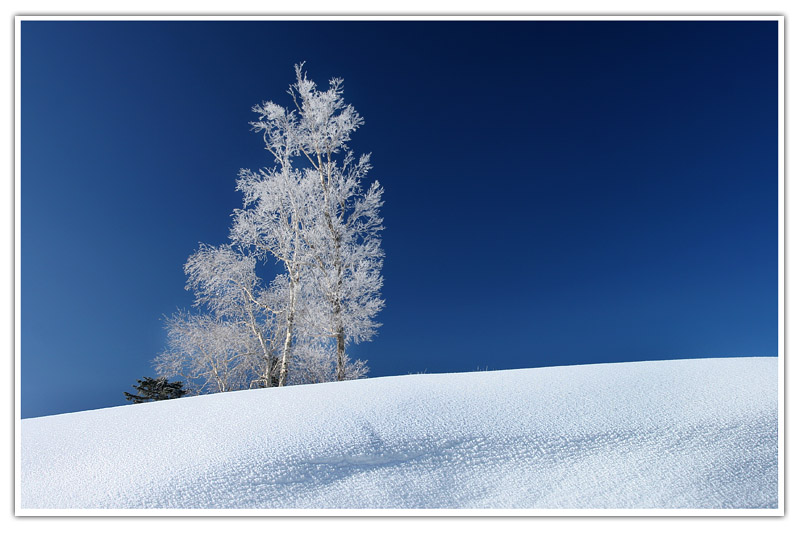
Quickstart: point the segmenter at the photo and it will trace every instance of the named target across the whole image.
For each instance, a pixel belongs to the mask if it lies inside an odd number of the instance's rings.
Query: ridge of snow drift
[[[776,508],[778,504],[778,358],[750,357],[602,364],[454,374],[422,374],[217,394],[21,420],[21,509],[118,508]]]

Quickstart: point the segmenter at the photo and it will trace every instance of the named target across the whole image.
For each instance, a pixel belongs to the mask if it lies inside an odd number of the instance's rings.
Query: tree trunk
[[[267,388],[273,386],[272,381],[272,356],[262,333],[256,323],[256,319],[252,309],[248,303],[247,312],[249,320],[248,325],[250,329],[257,338],[259,342],[262,351],[264,364],[265,369],[260,379]]]
[[[290,359],[290,355],[293,341],[293,330],[295,317],[296,295],[296,281],[290,273],[289,300],[287,312],[286,333],[282,357],[280,363],[280,371],[278,385],[280,387],[284,386],[287,382],[288,368]]]
[[[287,313],[286,334],[280,366],[280,372],[278,382],[279,387],[285,386],[287,382],[293,339],[297,294],[297,287],[300,280],[300,276],[298,268],[298,254],[300,243],[300,232],[298,216],[296,212],[292,215],[292,227],[294,235],[294,239],[291,262],[286,265],[289,281],[289,299]]]
[[[341,253],[341,240],[337,234],[334,238],[335,245],[336,278],[336,292],[334,302],[334,322],[336,330],[337,354],[337,381],[344,381],[346,376],[345,361],[345,335],[342,314],[342,298],[343,276],[343,269]]]
[[[324,195],[324,215],[327,226],[334,244],[334,267],[336,274],[335,293],[332,300],[333,308],[333,321],[335,329],[335,335],[337,346],[336,375],[337,381],[344,381],[346,376],[345,361],[345,335],[342,314],[342,295],[344,268],[342,263],[341,244],[342,237],[334,223],[330,208],[330,192],[329,188],[331,180],[330,172],[332,157],[331,151],[327,150],[327,180],[323,168],[322,155],[317,147],[317,160],[320,173],[320,180]]]
[[[345,358],[345,342],[343,326],[339,325],[337,329],[337,333],[336,337],[337,341],[337,381],[342,381],[346,379]]]

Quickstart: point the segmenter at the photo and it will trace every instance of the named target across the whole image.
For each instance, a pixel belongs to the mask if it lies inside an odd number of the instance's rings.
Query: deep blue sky
[[[250,106],[267,99],[286,104],[293,64],[305,60],[310,78],[325,86],[332,75],[345,78],[345,97],[367,120],[350,146],[373,155],[373,177],[385,187],[385,308],[378,338],[351,351],[370,362],[371,376],[691,357],[778,355],[778,22],[63,22],[23,21],[22,25],[21,334],[22,417],[29,417],[125,404],[122,392],[143,375],[154,375],[150,362],[166,345],[161,316],[192,305],[181,267],[199,243],[224,243],[232,210],[242,203],[234,187],[237,170],[270,164],[259,136],[249,131]]]

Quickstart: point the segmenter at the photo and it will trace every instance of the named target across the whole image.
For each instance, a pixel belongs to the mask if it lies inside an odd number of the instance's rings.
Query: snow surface
[[[21,420],[21,509],[48,508],[777,508],[778,500],[778,358],[731,358],[606,364],[455,374],[413,375],[218,394]]]

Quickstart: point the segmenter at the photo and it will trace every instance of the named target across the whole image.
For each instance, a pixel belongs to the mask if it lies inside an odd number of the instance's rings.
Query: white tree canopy
[[[229,243],[218,247],[203,245],[186,261],[187,289],[194,291],[196,307],[209,311],[208,317],[180,313],[168,321],[171,349],[159,361],[159,368],[184,369],[187,356],[204,361],[202,368],[222,360],[240,365],[246,373],[258,368],[252,381],[266,385],[353,379],[367,374],[364,361],[351,361],[346,352],[348,345],[372,339],[380,325],[375,319],[385,304],[380,295],[384,254],[381,245],[383,190],[378,181],[365,185],[371,166],[369,154],[356,157],[346,144],[364,121],[351,105],[344,102],[342,80],[334,78],[324,92],[307,78],[302,65],[295,65],[296,82],[288,89],[294,106],[291,110],[269,101],[253,107],[259,118],[250,125],[262,136],[265,148],[272,156],[271,165],[257,170],[241,169],[235,186],[243,194],[243,206],[233,212]],[[256,273],[258,264],[274,261],[284,270],[266,287]],[[227,350],[205,338],[214,330],[231,342]],[[218,383],[217,388],[230,386],[228,378]]]

